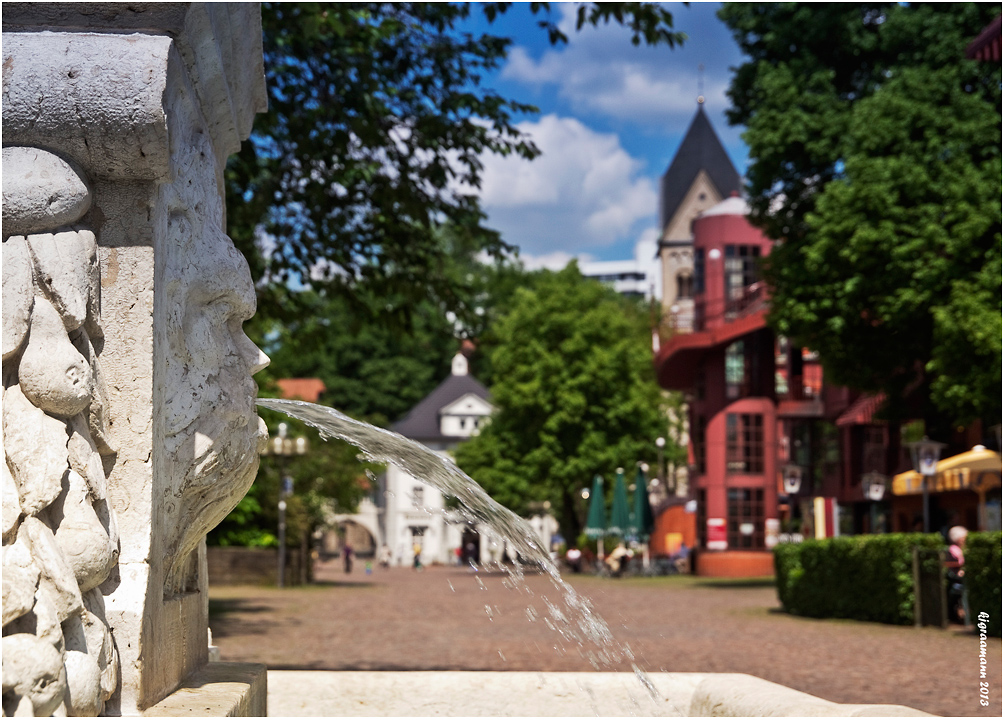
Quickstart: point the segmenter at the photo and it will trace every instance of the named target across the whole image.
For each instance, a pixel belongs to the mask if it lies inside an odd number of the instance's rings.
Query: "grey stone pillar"
[[[254,115],[266,107],[258,4],[5,3],[3,12],[4,438],[4,710],[70,711],[136,714],[154,706],[207,668],[208,605],[204,538],[244,494],[254,478],[265,433],[254,409],[254,374],[268,362],[240,328],[255,310],[255,295],[247,265],[225,233],[223,173],[226,160],[250,133]],[[233,670],[249,692],[229,710],[264,715],[264,671],[246,667]],[[26,667],[8,664],[8,642],[30,650]],[[48,675],[51,698],[32,695],[30,680]],[[19,707],[7,708],[8,685],[23,688],[12,696]],[[45,428],[45,439],[26,434],[25,427]],[[213,684],[228,674],[224,666],[212,670]],[[36,452],[32,445],[47,442],[51,453]],[[8,605],[8,588],[19,602]]]

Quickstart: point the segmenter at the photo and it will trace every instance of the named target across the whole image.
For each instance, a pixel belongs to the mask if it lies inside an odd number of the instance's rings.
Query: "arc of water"
[[[519,554],[539,567],[561,593],[567,612],[544,599],[556,630],[564,637],[581,643],[585,640],[597,646],[600,652],[589,654],[607,666],[622,660],[628,660],[640,682],[654,701],[661,705],[665,702],[646,673],[636,665],[630,649],[617,643],[605,621],[595,613],[590,603],[564,581],[546,549],[540,547],[530,526],[522,519],[495,501],[472,479],[461,471],[450,459],[398,434],[354,419],[332,408],[297,400],[259,399],[256,403],[261,407],[282,412],[296,418],[317,429],[324,438],[338,438],[358,447],[366,458],[377,463],[392,464],[413,477],[460,501],[467,519],[486,524],[510,542]],[[513,581],[522,583],[523,574],[518,564],[509,572]]]

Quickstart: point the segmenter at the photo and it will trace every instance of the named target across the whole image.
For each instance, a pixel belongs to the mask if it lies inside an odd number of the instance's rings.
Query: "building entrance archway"
[[[460,558],[462,566],[472,563],[479,563],[481,556],[481,537],[477,530],[473,526],[469,526],[464,529],[461,538],[461,553]]]

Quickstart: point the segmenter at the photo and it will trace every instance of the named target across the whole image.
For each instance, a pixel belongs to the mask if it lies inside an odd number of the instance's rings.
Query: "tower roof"
[[[678,150],[661,181],[661,229],[665,229],[687,194],[699,172],[704,169],[722,198],[729,197],[732,192],[741,191],[741,180],[703,109],[703,104],[699,104],[698,109]]]

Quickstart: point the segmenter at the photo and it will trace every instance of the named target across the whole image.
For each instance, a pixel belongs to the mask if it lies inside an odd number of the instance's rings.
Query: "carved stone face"
[[[173,479],[163,507],[177,533],[167,549],[173,563],[168,580],[168,592],[182,591],[185,582],[183,561],[206,532],[222,520],[249,488],[257,471],[259,455],[268,439],[266,427],[254,410],[258,387],[251,376],[268,365],[268,358],[245,335],[242,324],[254,314],[256,303],[254,288],[247,264],[230,239],[210,222],[200,223],[187,211],[177,211],[169,217],[169,243],[164,256],[164,297],[167,304],[167,343],[164,414],[166,441]]]

